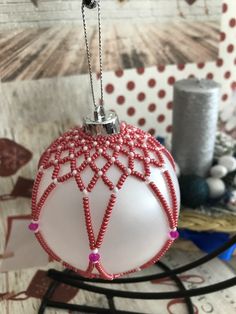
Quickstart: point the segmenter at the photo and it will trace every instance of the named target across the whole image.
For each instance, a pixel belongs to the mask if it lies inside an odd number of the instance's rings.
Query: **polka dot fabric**
[[[104,73],[105,98],[105,102],[107,109],[115,109],[121,119],[126,120],[127,122],[138,126],[154,135],[165,136],[172,133],[173,84],[178,80],[192,77],[213,79],[222,85],[220,108],[221,110],[230,104],[232,90],[236,85],[236,20],[235,16],[236,8],[236,0],[225,0],[222,5],[222,11],[221,32],[219,38],[219,55],[216,61],[194,64],[161,65],[145,68],[131,69],[125,70],[121,69],[114,72],[108,72]]]

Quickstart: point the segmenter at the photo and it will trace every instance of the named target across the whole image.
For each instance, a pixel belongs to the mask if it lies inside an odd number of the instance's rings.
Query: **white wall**
[[[41,27],[53,25],[56,23],[78,23],[81,19],[81,0],[38,0],[39,7],[35,8],[30,0],[0,0],[0,29],[20,27]],[[122,22],[126,21],[131,22],[167,22],[180,17],[177,5],[177,0],[124,0],[121,2],[118,0],[102,0],[102,13],[104,22],[110,23],[115,20]],[[187,4],[185,0],[179,0],[181,9],[186,18],[193,20],[210,20],[220,19],[221,9],[221,0],[207,0],[209,12],[209,16],[206,15],[204,9],[204,0],[198,0],[191,6]],[[87,15],[93,24],[96,20],[96,11],[92,12],[91,11]]]

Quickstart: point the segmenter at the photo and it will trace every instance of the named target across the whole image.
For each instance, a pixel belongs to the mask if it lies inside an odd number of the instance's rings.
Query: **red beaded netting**
[[[92,136],[84,133],[82,127],[77,127],[65,133],[55,141],[51,145],[43,155],[40,160],[38,173],[33,187],[32,196],[32,221],[29,227],[35,234],[42,246],[53,259],[61,263],[66,267],[86,277],[99,277],[111,280],[147,267],[158,261],[167,250],[178,235],[177,227],[178,211],[178,203],[174,186],[169,172],[165,167],[163,155],[167,157],[175,170],[175,164],[170,154],[155,138],[143,131],[133,126],[121,122],[121,131],[119,134],[106,136]],[[137,268],[124,273],[112,274],[107,273],[102,264],[102,259],[99,253],[99,249],[102,245],[105,234],[115,205],[117,200],[119,190],[125,187],[126,180],[129,176],[133,177],[147,185],[152,191],[166,215],[169,225],[170,230],[167,239],[162,248],[151,260]],[[83,195],[83,206],[84,216],[91,253],[88,257],[88,266],[86,270],[81,270],[61,260],[59,256],[49,247],[40,230],[40,213],[48,197],[56,188],[58,184],[62,184],[68,180],[75,180],[79,190]],[[98,180],[102,180],[111,192],[110,198],[106,207],[100,229],[97,236],[95,236],[91,215],[91,211],[89,195],[95,186]],[[167,185],[170,199],[171,206],[161,193],[158,187],[150,178],[151,171],[150,166],[159,168]],[[38,200],[38,192],[40,184],[44,175],[44,170],[53,168],[51,182]],[[111,181],[107,175],[108,170],[115,165],[119,169],[121,174],[119,179],[116,184]],[[81,175],[88,166],[95,173],[86,187]],[[60,176],[60,167],[66,163],[70,163],[70,172]],[[101,155],[106,161],[105,165],[100,169],[96,166],[96,161]],[[135,169],[135,159],[143,164],[143,173]],[[119,160],[119,155],[125,155],[128,160],[128,167]],[[79,167],[76,162],[80,157],[84,158]],[[99,274],[93,272],[95,267]]]

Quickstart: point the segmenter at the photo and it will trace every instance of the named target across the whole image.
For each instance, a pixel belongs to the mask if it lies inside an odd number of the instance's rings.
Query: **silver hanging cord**
[[[104,105],[103,84],[103,79],[102,58],[102,46],[101,25],[101,13],[100,0],[82,0],[82,8],[81,6],[83,23],[85,41],[87,57],[89,72],[91,89],[93,102],[95,108],[95,112],[98,112],[98,116],[100,115],[104,115],[103,105]],[[91,9],[95,8],[97,5],[98,16],[97,14],[98,20],[98,24],[99,46],[99,54],[100,76],[100,92],[101,94],[100,103],[98,106],[96,103],[94,89],[93,77],[92,75],[91,56],[88,42],[87,29],[86,19],[85,12],[85,7]]]

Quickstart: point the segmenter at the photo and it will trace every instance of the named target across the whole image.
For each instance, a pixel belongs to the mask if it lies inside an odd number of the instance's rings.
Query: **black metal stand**
[[[177,275],[186,271],[190,270],[206,263],[225,251],[236,243],[236,236],[234,236],[223,245],[211,253],[193,262],[175,269],[171,269],[163,263],[159,261],[157,264],[164,272],[152,275],[117,279],[109,282],[110,284],[124,283],[122,284],[136,283],[155,280],[163,278],[171,278],[180,290],[171,292],[149,293],[117,290],[94,286],[90,283],[108,283],[101,279],[89,279],[81,277],[69,270],[61,272],[51,269],[48,272],[48,276],[54,280],[51,284],[43,298],[41,304],[38,314],[44,314],[47,307],[70,310],[87,313],[92,313],[96,314],[100,313],[121,314],[143,314],[143,313],[118,310],[115,308],[114,297],[128,298],[133,299],[152,299],[156,300],[165,299],[184,299],[188,310],[188,314],[194,314],[194,309],[191,301],[191,297],[212,293],[236,285],[236,277],[211,285],[200,288],[187,290],[180,279]],[[60,283],[68,284],[68,285],[92,292],[105,295],[108,301],[109,309],[71,304],[53,301],[50,299]]]

